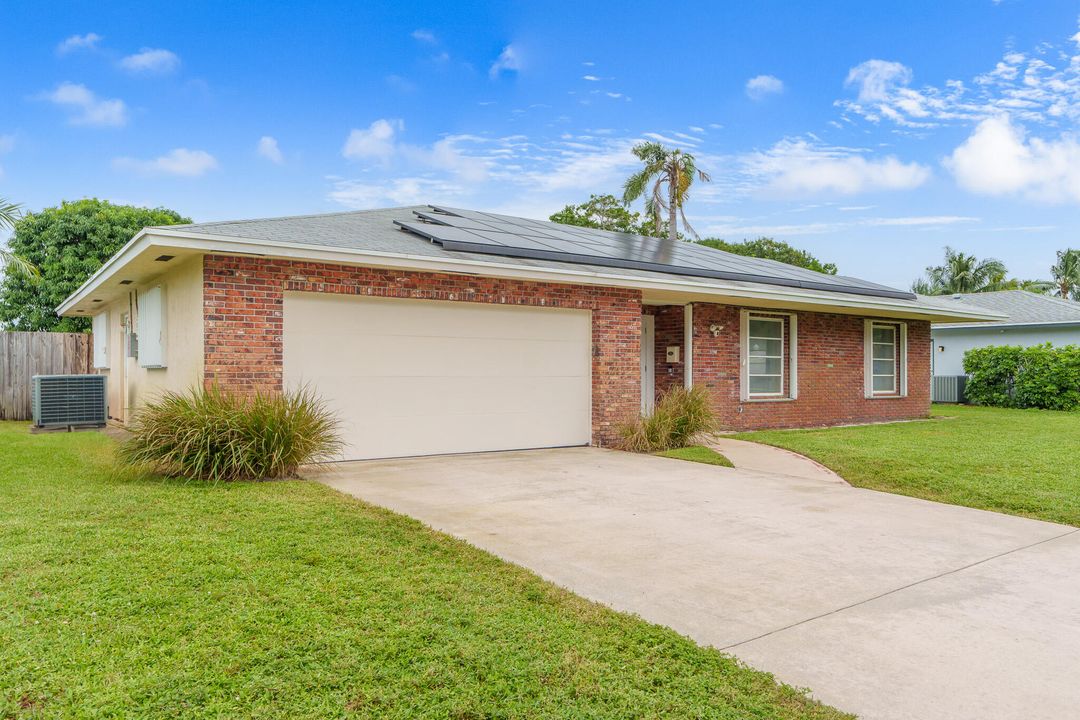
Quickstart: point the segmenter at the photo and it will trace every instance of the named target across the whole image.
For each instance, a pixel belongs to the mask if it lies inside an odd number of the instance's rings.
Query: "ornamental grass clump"
[[[286,392],[235,393],[213,386],[180,393],[168,392],[137,410],[129,427],[132,436],[119,446],[118,457],[124,465],[149,467],[167,475],[211,481],[237,481],[295,477],[300,464],[333,459],[341,449],[339,421],[322,400],[307,388]]]
[[[686,447],[692,444],[697,435],[715,432],[718,423],[706,390],[700,386],[689,389],[675,388],[665,393],[658,399],[652,412],[619,427],[620,448],[633,452],[657,452]]]

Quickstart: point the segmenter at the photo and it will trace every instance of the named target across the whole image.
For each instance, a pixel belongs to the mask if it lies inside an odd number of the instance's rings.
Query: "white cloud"
[[[410,205],[428,203],[439,203],[452,204],[467,192],[462,186],[444,181],[419,177],[404,177],[389,180],[385,182],[374,183],[351,180],[337,180],[329,194],[329,198],[343,206],[352,209],[365,209],[401,205]]]
[[[150,160],[144,160],[127,157],[121,157],[113,160],[114,169],[133,172],[143,175],[169,175],[185,177],[198,177],[218,167],[218,161],[210,154],[201,150],[192,150],[185,148],[176,148],[166,154]]]
[[[380,119],[375,121],[366,129],[352,129],[341,152],[349,160],[376,160],[388,166],[393,159],[428,170],[442,170],[451,172],[464,180],[476,182],[486,179],[486,159],[463,152],[460,147],[462,143],[479,139],[472,136],[456,135],[438,140],[429,147],[424,147],[398,142],[397,135],[405,130],[401,119]]]
[[[139,52],[125,57],[120,60],[120,67],[128,72],[144,74],[165,74],[170,73],[178,69],[180,65],[180,58],[174,53],[166,49],[142,48]]]
[[[97,126],[121,126],[127,123],[127,109],[125,103],[118,99],[100,99],[84,85],[64,81],[54,91],[41,95],[43,99],[74,111],[69,118],[70,124]]]
[[[499,56],[489,69],[489,77],[495,79],[501,75],[504,71],[520,71],[522,68],[522,62],[520,52],[513,44],[504,47]]]
[[[601,78],[594,75],[588,74],[582,77],[583,80],[594,82],[598,82]]]
[[[277,141],[273,136],[262,136],[258,142],[257,147],[257,151],[259,155],[277,164],[281,164],[285,161]]]
[[[1080,140],[1073,134],[1064,134],[1055,140],[1027,137],[1024,129],[1014,124],[1005,116],[983,120],[971,134],[944,162],[962,188],[974,193],[997,196],[1016,195],[1050,203],[1071,202],[1080,203]]]
[[[65,55],[73,51],[94,49],[103,38],[95,33],[91,32],[84,35],[72,35],[61,42],[57,45],[56,52],[60,55]]]
[[[389,160],[396,150],[395,141],[396,132],[404,130],[404,122],[399,119],[377,119],[366,129],[352,129],[341,152],[346,159],[357,160],[374,159],[385,161]]]
[[[746,237],[765,236],[774,237],[831,234],[846,230],[868,227],[909,227],[927,230],[982,222],[980,218],[965,216],[911,216],[909,217],[875,217],[852,221],[824,221],[799,224],[774,224],[739,222],[739,218],[723,218],[718,221],[707,221],[701,224],[705,234],[721,237]]]
[[[746,94],[753,100],[761,100],[770,95],[779,94],[783,92],[785,87],[783,81],[776,77],[771,75],[758,75],[748,80],[745,87]]]
[[[897,62],[869,60],[851,69],[845,85],[858,89],[856,100],[839,100],[836,104],[846,112],[876,123],[885,120],[907,128],[927,128],[950,123],[976,123],[1005,114],[1022,122],[1067,126],[1080,120],[1080,48],[1060,48],[1044,43],[1031,52],[1007,51],[992,69],[968,80],[949,79],[940,86],[912,87],[913,75],[911,69]]]
[[[417,41],[429,44],[435,44],[437,41],[435,34],[429,30],[420,28],[415,30],[411,33],[411,37]]]
[[[864,62],[850,69],[845,81],[845,87],[857,87],[859,102],[875,102],[887,99],[895,88],[909,85],[913,77],[912,70],[899,62],[872,59]]]
[[[867,159],[860,151],[849,148],[820,146],[801,139],[785,139],[764,152],[751,153],[740,158],[743,170],[751,182],[771,194],[786,196],[825,193],[851,195],[871,191],[912,189],[924,183],[931,175],[928,167],[914,162],[906,163],[893,156]]]

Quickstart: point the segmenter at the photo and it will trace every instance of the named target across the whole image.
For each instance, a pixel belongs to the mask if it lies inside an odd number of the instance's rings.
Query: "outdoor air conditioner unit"
[[[34,375],[33,379],[32,396],[32,413],[34,427],[64,427],[94,425],[104,426],[107,420],[106,375]]]

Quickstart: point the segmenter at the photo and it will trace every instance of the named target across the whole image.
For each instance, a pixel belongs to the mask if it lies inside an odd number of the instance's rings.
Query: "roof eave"
[[[868,313],[886,313],[893,316],[936,321],[976,322],[1000,320],[1006,316],[989,312],[920,306],[904,300],[854,295],[837,299],[836,294],[765,285],[733,285],[629,276],[586,270],[572,270],[518,265],[466,258],[446,258],[341,248],[321,248],[312,245],[192,232],[168,228],[155,227],[142,230],[73,293],[56,308],[58,315],[70,314],[98,288],[148,247],[172,247],[212,254],[243,254],[434,272],[447,272],[540,281],[636,288],[685,295],[684,302],[705,301],[708,296],[723,296],[747,301],[789,302],[821,307],[823,312],[831,308],[852,308]]]

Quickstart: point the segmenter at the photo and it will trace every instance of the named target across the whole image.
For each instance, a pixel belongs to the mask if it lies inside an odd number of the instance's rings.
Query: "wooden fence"
[[[93,374],[92,359],[93,348],[91,335],[86,333],[0,332],[0,420],[29,420],[31,416],[32,375],[61,374]]]

